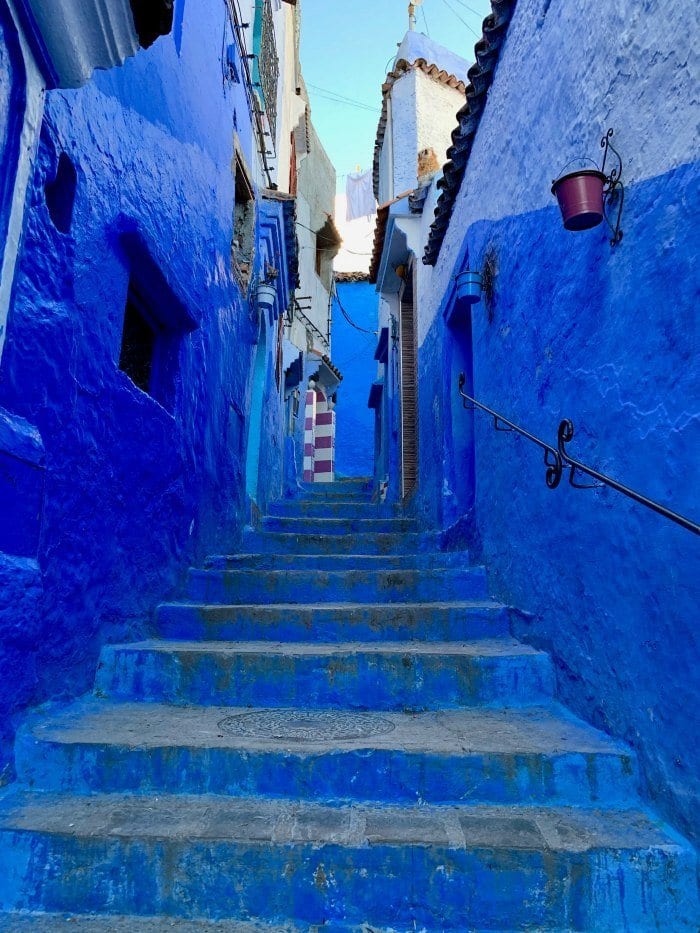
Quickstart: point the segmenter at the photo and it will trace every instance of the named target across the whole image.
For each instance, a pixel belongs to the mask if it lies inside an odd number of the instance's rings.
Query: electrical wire
[[[458,19],[478,38],[480,38],[480,34],[458,13],[448,0],[443,0],[443,2],[453,14]]]
[[[262,114],[256,103],[256,96],[253,90],[254,86],[250,69],[250,57],[247,50],[244,33],[244,22],[240,7],[239,0],[225,0],[226,7],[230,17],[234,40],[237,43],[244,71],[244,85],[247,101],[258,132],[259,144],[259,150],[269,187],[273,186],[271,170],[267,160],[267,146],[265,129],[261,119]]]
[[[424,6],[421,6],[421,10],[423,17],[428,38],[430,38],[430,32],[426,14]]]
[[[380,109],[361,101],[347,97],[329,89],[321,87],[308,83],[307,87],[315,92],[320,96],[331,101],[342,104],[377,113]]]
[[[462,0],[454,0],[461,6],[481,19],[484,18],[482,13]]]
[[[362,333],[376,336],[377,332],[375,331],[369,330],[360,326],[354,322],[340,300],[337,289],[337,282],[334,276],[333,283],[333,298],[337,303],[345,320],[355,329]]]

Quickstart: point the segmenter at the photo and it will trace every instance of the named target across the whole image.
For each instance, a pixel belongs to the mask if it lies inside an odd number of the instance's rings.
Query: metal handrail
[[[569,482],[572,487],[579,489],[599,488],[603,486],[607,486],[619,492],[695,534],[700,536],[700,525],[636,491],[601,472],[571,457],[566,449],[566,445],[572,441],[574,436],[574,424],[568,419],[561,420],[558,431],[557,448],[553,447],[463,391],[466,380],[464,373],[459,375],[459,393],[466,409],[478,409],[493,417],[495,430],[514,432],[526,438],[545,451],[544,462],[547,467],[546,482],[548,488],[553,489],[559,485],[565,469],[569,469]],[[575,477],[580,473],[592,478],[595,483],[579,483]]]

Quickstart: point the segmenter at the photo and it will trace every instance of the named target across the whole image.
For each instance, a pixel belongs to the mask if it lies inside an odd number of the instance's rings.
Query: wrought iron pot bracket
[[[613,235],[610,241],[611,246],[615,246],[622,240],[623,232],[620,226],[624,200],[624,185],[621,179],[623,165],[621,156],[612,144],[611,139],[614,134],[613,128],[609,128],[607,132],[602,138],[600,144],[604,154],[601,170],[605,177],[603,212],[605,220]],[[606,162],[611,151],[617,159],[619,166],[610,170],[609,174],[606,174]],[[614,209],[617,203],[617,215],[614,226],[609,217],[610,209]]]
[[[573,423],[567,419],[562,420],[559,426],[556,448],[526,430],[464,392],[465,376],[463,372],[459,377],[459,392],[466,410],[479,410],[491,416],[495,430],[517,433],[541,448],[544,452],[544,463],[547,469],[545,479],[548,488],[554,489],[559,486],[565,469],[569,469],[569,483],[573,488],[586,489],[609,487],[694,533],[700,536],[700,525],[656,502],[602,473],[573,458],[567,451],[567,446],[573,439],[575,431]],[[579,482],[578,475],[585,475],[594,482]]]

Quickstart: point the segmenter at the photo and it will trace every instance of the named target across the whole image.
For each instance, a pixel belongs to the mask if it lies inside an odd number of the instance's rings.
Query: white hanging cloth
[[[348,174],[346,185],[347,207],[346,220],[350,221],[376,214],[376,202],[373,189],[373,173],[371,169],[364,172],[352,173]]]

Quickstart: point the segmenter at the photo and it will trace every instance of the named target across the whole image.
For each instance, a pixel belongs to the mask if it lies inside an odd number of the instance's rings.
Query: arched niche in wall
[[[58,231],[64,234],[68,234],[71,227],[77,184],[77,175],[75,167],[67,153],[61,152],[58,159],[56,171],[54,178],[45,184],[45,197],[48,210],[53,224]]]

